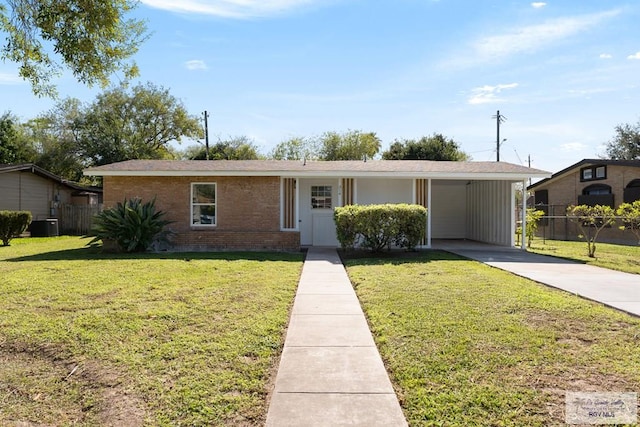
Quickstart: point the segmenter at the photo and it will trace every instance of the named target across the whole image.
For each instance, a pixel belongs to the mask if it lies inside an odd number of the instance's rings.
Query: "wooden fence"
[[[58,210],[58,223],[59,234],[64,235],[86,235],[89,231],[92,225],[94,215],[98,214],[103,208],[103,204],[95,205],[78,205],[62,204]]]

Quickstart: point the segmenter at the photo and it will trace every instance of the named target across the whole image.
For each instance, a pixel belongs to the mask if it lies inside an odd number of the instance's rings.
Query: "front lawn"
[[[125,425],[173,426],[182,425],[256,426],[264,424],[267,406],[268,385],[284,340],[284,332],[302,265],[303,254],[245,253],[204,253],[109,255],[84,246],[87,239],[61,238],[14,239],[10,247],[0,247],[0,425]]]
[[[404,259],[353,259],[345,261],[349,275],[362,304],[378,346],[399,396],[405,414],[411,426],[535,426],[564,425],[564,400],[566,391],[619,391],[636,392],[640,389],[640,320],[603,306],[446,252],[430,251]]]
[[[544,255],[551,255],[597,266],[636,274],[640,274],[640,246],[631,246],[601,243],[596,242],[596,247],[595,258],[589,258],[587,254],[587,244],[583,241],[573,241],[543,240],[536,238],[532,243],[532,247],[527,250]]]

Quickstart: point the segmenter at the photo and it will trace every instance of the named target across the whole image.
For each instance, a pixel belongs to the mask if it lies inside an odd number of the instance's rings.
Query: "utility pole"
[[[207,111],[205,110],[203,114],[204,118],[205,138],[205,148],[206,160],[209,160],[209,145],[208,124],[208,119],[209,115]]]
[[[531,168],[531,156],[529,153],[528,158],[528,167]],[[532,180],[530,176],[529,181],[529,186],[531,186],[531,182]]]
[[[500,114],[500,111],[498,110],[496,115],[491,117],[496,119],[497,130],[496,145],[496,150],[497,160],[495,161],[499,162],[500,160],[500,146],[502,142],[506,141],[506,139],[502,141],[500,139],[500,127],[501,123],[505,121],[506,117]]]

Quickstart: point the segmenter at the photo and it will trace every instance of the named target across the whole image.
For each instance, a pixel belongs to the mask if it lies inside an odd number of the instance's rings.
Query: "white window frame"
[[[191,227],[198,227],[209,228],[217,226],[218,210],[217,182],[194,182],[191,183],[190,206],[190,215],[189,222]],[[194,203],[194,190],[196,185],[214,185],[214,195],[215,201],[212,203]],[[215,210],[215,213],[212,224],[208,224],[194,223],[194,206],[213,206]]]

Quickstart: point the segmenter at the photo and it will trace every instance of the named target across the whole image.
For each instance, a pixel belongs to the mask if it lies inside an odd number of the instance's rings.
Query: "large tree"
[[[10,112],[5,112],[0,118],[0,164],[32,163],[34,158],[34,152],[33,148],[25,144],[26,141],[19,119]]]
[[[71,98],[61,100],[50,110],[29,121],[17,128],[23,132],[18,140],[22,150],[30,153],[30,161],[64,178],[76,181],[84,180],[82,172],[85,167],[132,159],[157,159],[178,157],[169,143],[184,138],[196,138],[203,133],[198,116],[190,116],[184,106],[165,89],[149,84],[136,86],[130,90],[123,86],[102,93],[92,103],[82,104],[79,100]]]
[[[99,165],[132,159],[157,159],[171,157],[169,143],[173,141],[181,141],[184,137],[196,139],[202,135],[202,128],[198,117],[189,115],[183,104],[166,89],[148,83],[144,85],[138,85],[129,90],[123,86],[107,91],[97,97],[95,101],[87,107],[83,120],[80,138],[80,145],[83,157],[92,165]]]
[[[278,144],[268,156],[276,160],[305,160],[303,159],[316,160],[319,156],[318,140],[301,137],[294,137]]]
[[[34,163],[43,168],[53,173],[70,180],[79,181],[83,179],[82,170],[90,163],[83,157],[80,144],[84,122],[84,113],[83,106],[78,99],[68,98],[58,102],[54,108],[27,122],[24,126],[29,140],[36,152]]]
[[[247,136],[240,136],[225,140],[220,140],[209,148],[208,158],[211,160],[256,160],[260,158],[257,146]],[[187,159],[192,160],[207,160],[206,147],[199,145],[187,147],[183,156]]]
[[[0,5],[0,31],[6,35],[5,43],[0,52],[0,59],[16,63],[19,67],[19,75],[30,83],[35,94],[50,96],[56,95],[55,87],[51,82],[52,78],[60,74],[64,68],[69,69],[78,81],[89,85],[98,84],[105,88],[108,84],[110,75],[117,71],[122,71],[124,79],[137,75],[138,71],[135,64],[128,59],[136,53],[140,44],[146,37],[145,23],[127,17],[128,13],[139,3],[134,0],[4,0]]]
[[[615,136],[607,143],[606,150],[606,158],[618,160],[635,160],[640,159],[640,120],[635,125],[629,124],[621,124],[615,127]]]
[[[381,146],[381,142],[374,132],[364,133],[360,131],[348,131],[344,133],[327,132],[320,137],[319,142],[319,159],[330,161],[337,160],[361,160],[373,158],[378,152]]]
[[[470,159],[470,156],[460,149],[459,145],[453,140],[445,137],[441,134],[434,133],[432,136],[423,137],[417,141],[411,139],[401,140],[397,140],[393,142],[387,151],[383,152],[382,158],[386,160],[424,160],[447,161],[465,161]]]

